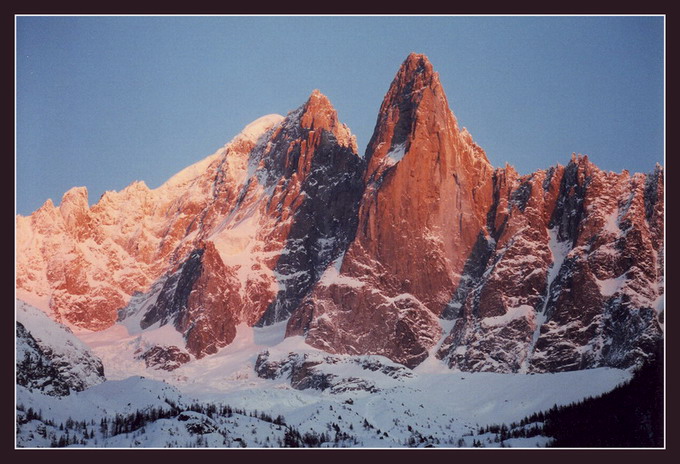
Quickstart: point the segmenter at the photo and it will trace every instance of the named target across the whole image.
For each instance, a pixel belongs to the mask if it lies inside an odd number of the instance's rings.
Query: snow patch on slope
[[[171,189],[180,188],[202,175],[210,164],[225,153],[226,149],[227,148],[223,147],[211,155],[185,168],[173,176],[161,185],[157,190],[159,192],[164,192]]]
[[[279,254],[275,251],[264,252],[266,245],[257,235],[261,228],[261,214],[258,208],[252,208],[246,216],[236,221],[227,222],[232,218],[227,219],[224,224],[209,239],[215,246],[224,265],[235,270],[237,281],[241,283],[240,291],[242,297],[246,297],[246,287],[249,280],[259,281],[263,280],[269,282],[271,293],[276,294],[279,289],[275,273],[265,263],[268,257]]]
[[[451,373],[451,370],[445,360],[437,358],[436,353],[437,353],[455,325],[457,319],[448,320],[446,319],[439,319],[439,323],[441,328],[441,334],[438,343],[428,350],[428,357],[414,369],[414,372],[425,374],[442,374]]]
[[[546,323],[547,319],[546,311],[551,295],[551,288],[552,284],[559,274],[562,265],[568,254],[571,249],[570,243],[566,241],[563,242],[558,240],[558,228],[553,228],[548,230],[549,238],[549,248],[553,261],[548,270],[546,292],[541,309],[536,312],[534,322],[535,326],[530,347],[527,352],[532,353],[540,335],[541,326]],[[527,372],[530,358],[528,355],[522,363],[520,371],[523,374]]]
[[[321,277],[318,284],[327,287],[334,285],[358,288],[362,287],[366,284],[358,279],[340,273],[340,270],[344,256],[344,252],[337,260],[330,264]]]
[[[522,305],[515,308],[508,308],[505,314],[498,316],[484,318],[481,322],[482,326],[486,328],[504,326],[516,319],[523,318],[530,318],[534,312],[534,307],[527,305]]]
[[[400,144],[393,146],[386,156],[385,160],[391,165],[397,164],[398,162],[402,160],[406,153],[406,146],[405,142]]]
[[[605,280],[595,279],[599,287],[601,295],[608,297],[613,295],[619,291],[625,282],[626,278],[625,274],[618,277],[610,279],[603,279]]]
[[[17,300],[40,310],[50,317],[51,319],[56,320],[57,316],[49,307],[49,303],[51,296],[51,291],[44,295],[37,295],[19,288],[17,288],[15,293]]]

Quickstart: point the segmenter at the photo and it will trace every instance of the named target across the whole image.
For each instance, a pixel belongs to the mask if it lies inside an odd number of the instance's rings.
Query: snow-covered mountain
[[[364,157],[359,156],[355,139],[326,97],[316,89],[305,103],[286,116],[268,115],[256,120],[214,154],[184,169],[155,190],[138,181],[119,192],[108,192],[90,207],[85,187],[70,189],[56,207],[50,199],[29,217],[17,216],[17,377],[23,402],[87,389],[104,380],[97,357],[103,360],[108,379],[123,381],[134,374],[175,384],[183,392],[237,391],[241,394],[253,385],[265,398],[272,387],[305,411],[279,409],[295,416],[298,429],[313,423],[309,405],[326,396],[378,394],[386,402],[400,388],[451,396],[458,386],[436,387],[455,378],[518,382],[533,392],[529,374],[575,371],[570,379],[586,380],[603,372],[608,380],[592,394],[604,393],[629,376],[626,370],[653,358],[664,333],[664,171],[658,164],[649,175],[600,171],[586,156],[575,155],[565,164],[521,176],[510,165],[496,169],[451,111],[438,75],[425,55],[410,54],[399,69],[380,108],[374,133]],[[186,410],[172,409],[174,416],[218,433],[210,443],[242,443],[217,432],[227,419],[176,416]],[[513,408],[528,414],[539,409],[517,393]],[[550,387],[541,408],[567,399]],[[394,422],[392,447],[411,438]],[[265,421],[270,441],[284,438],[269,428],[282,425]],[[101,436],[108,446],[127,446],[128,441]],[[301,391],[315,390],[311,397],[299,397]],[[366,419],[350,402],[345,406]],[[460,377],[460,372],[489,374]],[[583,398],[582,388],[572,400]]]
[[[104,368],[101,360],[91,354],[89,348],[66,327],[50,319],[43,311],[17,300],[16,309],[16,358],[17,384],[32,390],[39,390],[51,395],[61,396],[67,395],[72,391],[81,391],[105,381]]]
[[[125,307],[132,296],[141,291],[148,291],[152,284],[178,269],[198,243],[219,226],[235,201],[247,176],[249,155],[259,136],[281,120],[280,116],[270,115],[253,122],[228,144],[214,154],[177,174],[157,189],[151,190],[142,182],[136,182],[120,192],[106,192],[95,205],[89,208],[86,188],[74,188],[65,194],[58,208],[49,200],[29,217],[17,216],[17,290],[18,296],[49,312],[57,320],[72,326],[92,330],[100,330],[115,324],[119,310]]]

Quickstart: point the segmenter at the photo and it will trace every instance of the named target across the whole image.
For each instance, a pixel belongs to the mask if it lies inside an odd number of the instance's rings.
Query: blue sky
[[[285,114],[301,105],[316,87],[330,98],[341,118],[357,137],[361,155],[372,133],[380,103],[401,63],[411,51],[429,56],[461,126],[466,126],[495,167],[510,163],[522,174],[568,162],[572,152],[587,154],[602,170],[648,172],[664,160],[664,22],[662,17],[88,17],[47,17],[17,16],[16,71],[17,106],[16,201],[18,214],[30,214],[50,197],[58,205],[64,192],[74,186],[87,186],[91,205],[107,190],[119,190],[135,180],[144,180],[152,189],[183,168],[215,152],[255,118],[270,113]]]

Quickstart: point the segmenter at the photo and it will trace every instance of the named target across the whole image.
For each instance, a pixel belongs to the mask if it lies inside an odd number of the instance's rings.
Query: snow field
[[[305,345],[303,336],[284,338],[286,322],[263,328],[254,328],[239,324],[235,341],[217,353],[188,363],[171,372],[149,369],[134,357],[140,348],[181,343],[181,336],[170,325],[132,333],[121,323],[103,332],[78,334],[80,338],[104,364],[108,381],[65,397],[52,397],[17,386],[18,415],[23,418],[30,407],[53,425],[40,432],[41,422],[33,420],[23,424],[17,439],[20,446],[48,446],[63,433],[58,426],[68,420],[95,422],[154,408],[167,409],[174,405],[184,411],[192,404],[227,406],[246,412],[232,417],[213,415],[214,431],[193,432],[186,427],[196,427],[174,417],[161,418],[131,432],[108,436],[96,431],[91,438],[78,437],[84,446],[139,447],[247,446],[252,447],[279,446],[285,434],[293,430],[325,437],[329,442],[317,446],[344,446],[377,448],[431,445],[441,447],[472,446],[475,440],[484,441],[484,446],[502,446],[488,437],[476,434],[480,426],[516,422],[533,413],[607,392],[630,378],[631,372],[607,368],[549,374],[515,374],[454,372],[433,356],[406,376],[390,375],[365,366],[402,367],[382,356],[332,355]],[[307,356],[308,361],[321,362],[313,368],[324,374],[331,374],[352,386],[362,383],[375,386],[374,392],[359,389],[333,394],[329,390],[295,390],[285,375],[273,380],[259,378],[254,370],[256,358],[266,350],[271,361],[286,360],[291,352]],[[545,446],[547,438],[539,437],[507,440],[502,445],[524,447]],[[263,413],[272,418],[282,415],[286,428],[257,418]],[[442,321],[444,335],[451,321]],[[45,316],[44,324],[54,323]]]

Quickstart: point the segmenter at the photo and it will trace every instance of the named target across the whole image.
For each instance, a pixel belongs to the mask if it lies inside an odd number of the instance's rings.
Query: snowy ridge
[[[507,312],[504,315],[485,318],[481,320],[482,326],[486,328],[493,327],[501,327],[516,319],[529,317],[533,316],[534,308],[527,305],[522,305],[515,308],[508,308]]]
[[[255,142],[283,119],[277,115],[267,115],[250,124],[228,144],[206,158],[184,169],[156,189],[149,189],[144,182],[135,182],[119,192],[108,191],[90,208],[87,203],[87,191],[83,188],[75,188],[66,193],[60,206],[56,207],[49,201],[30,217],[17,217],[17,294],[49,313],[54,314],[54,318],[74,329],[102,330],[115,322],[116,310],[124,307],[136,292],[147,292],[154,281],[164,275],[216,226],[223,208],[233,201],[245,178],[247,157]],[[196,221],[192,214],[198,214],[200,220]]]
[[[57,371],[60,378],[71,390],[80,391],[101,383],[105,380],[102,362],[90,353],[89,348],[66,327],[55,322],[40,310],[29,305],[24,302],[16,300],[16,320],[28,331],[51,364]],[[17,361],[22,361],[27,353],[27,345],[17,345]],[[31,353],[32,357],[37,354]]]
[[[276,114],[269,114],[259,118],[247,125],[230,143],[245,140],[254,143],[258,141],[258,139],[268,131],[273,129],[284,120],[283,116]]]
[[[261,117],[250,123],[226,145],[213,154],[179,172],[159,187],[159,190],[164,191],[174,188],[180,188],[190,182],[194,181],[205,173],[209,165],[216,160],[226,154],[230,147],[244,142],[254,144],[264,135],[271,130],[284,119],[283,116],[276,114],[270,114]]]

